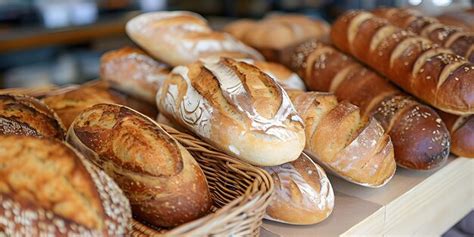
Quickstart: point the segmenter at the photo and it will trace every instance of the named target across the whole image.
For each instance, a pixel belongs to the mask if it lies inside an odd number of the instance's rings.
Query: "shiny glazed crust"
[[[474,115],[461,116],[450,114],[440,111],[438,112],[448,128],[451,134],[451,152],[459,156],[471,158],[474,158]]]

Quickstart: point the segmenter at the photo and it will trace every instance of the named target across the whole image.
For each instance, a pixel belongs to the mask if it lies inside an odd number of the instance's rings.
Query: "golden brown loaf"
[[[54,91],[41,100],[56,112],[67,129],[73,121],[83,110],[96,104],[103,103],[119,104],[129,106],[155,119],[157,112],[156,107],[129,97],[117,91],[110,89],[106,81],[95,81],[97,82],[88,83],[81,86],[72,86]]]
[[[288,58],[288,64],[299,74],[304,78],[309,89],[319,91],[329,91],[333,93],[341,100],[346,100],[360,107],[363,116],[367,117],[372,116],[378,120],[390,136],[394,146],[395,158],[399,166],[412,169],[432,169],[440,166],[446,161],[449,154],[450,140],[449,133],[441,119],[435,111],[429,107],[418,102],[402,92],[385,79],[332,47],[314,40],[310,40],[294,47]]]
[[[297,159],[303,149],[305,142],[305,138],[302,120],[297,114],[287,94],[274,80],[254,66],[247,63],[226,58],[209,58],[186,66],[175,67],[158,92],[157,97],[157,104],[161,113],[174,122],[190,130],[202,138],[225,152],[255,165],[268,166],[279,165]]]
[[[251,64],[255,66],[275,80],[278,84],[286,90],[290,89],[291,90],[301,90],[305,92],[306,88],[302,79],[298,75],[282,65],[277,63],[264,61],[242,60],[247,63]]]
[[[4,95],[0,95],[0,135],[24,135],[40,137],[55,138],[60,140],[64,140],[65,134],[65,130],[57,115],[43,103],[34,98],[27,96],[2,94]]]
[[[136,48],[125,47],[120,49],[107,52],[102,56],[100,66],[100,73],[101,79],[108,81],[112,87],[124,92],[125,93],[152,104],[155,104],[156,93],[160,85],[169,72],[169,67],[166,65],[155,60],[142,51]]]
[[[200,58],[210,56],[224,56],[234,58],[264,59],[258,52],[244,44],[227,33],[215,32],[207,25],[207,21],[199,15],[191,12],[181,11],[165,12],[144,13],[130,20],[126,26],[126,30],[129,37],[136,43],[157,59],[162,61],[172,66],[184,65],[195,62]]]
[[[338,103],[336,97],[330,93],[316,92],[288,91],[290,96],[298,112],[305,122],[306,142],[305,151],[320,164],[337,175],[351,182],[368,187],[380,187],[387,183],[395,173],[396,167],[392,142],[378,121],[373,118],[362,118],[358,107],[347,102]]]
[[[423,16],[420,12],[411,9],[395,8],[379,8],[373,11],[376,16],[384,18],[394,25],[412,32],[427,38],[433,42],[451,50],[455,53],[474,63],[474,33],[465,31],[465,30],[447,25],[440,22],[434,18]]]
[[[441,111],[438,111],[441,117],[446,124],[451,134],[451,152],[457,155],[470,158],[474,158],[474,115],[461,116],[449,114]]]
[[[301,225],[312,224],[318,223],[326,219],[331,213],[334,207],[334,193],[330,182],[323,169],[316,164],[306,155],[303,152],[300,157],[294,161],[277,166],[263,168],[272,176],[275,186],[275,193],[271,202],[267,208],[265,218],[276,221],[285,223]]]
[[[134,214],[138,219],[157,226],[172,227],[194,220],[208,213],[211,206],[211,199],[206,179],[201,169],[190,153],[156,123],[149,118],[124,106],[105,104],[98,104],[83,111],[72,124],[68,132],[67,140],[89,160],[103,170],[114,179],[129,199]]]
[[[9,236],[123,236],[128,233],[131,223],[131,215],[129,203],[117,185],[103,172],[94,167],[78,153],[64,143],[54,139],[43,139],[25,136],[0,136],[0,190],[0,232]]]
[[[352,55],[385,76],[405,90],[435,107],[443,111],[461,115],[474,113],[474,64],[470,63],[460,56],[453,54],[451,50],[439,47],[424,37],[417,36],[394,26],[368,12],[356,11],[350,11],[336,20],[331,29],[331,42],[343,51]]]

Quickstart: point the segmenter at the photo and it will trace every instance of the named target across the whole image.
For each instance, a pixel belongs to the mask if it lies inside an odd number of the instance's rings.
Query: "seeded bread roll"
[[[394,175],[396,168],[394,157],[393,145],[388,134],[384,130],[378,121],[372,117],[368,118],[361,117],[359,108],[345,101],[338,103],[336,97],[330,93],[314,92],[288,91],[290,97],[298,112],[305,122],[306,143],[305,150],[314,160],[335,174],[353,183],[369,187],[380,187],[386,184]]]
[[[124,106],[105,104],[98,104],[85,110],[78,116],[69,129],[67,140],[90,161],[103,170],[114,179],[129,199],[134,215],[144,222],[163,227],[173,227],[196,219],[208,213],[211,206],[211,200],[207,181],[201,169],[190,153],[156,123],[149,118]]]
[[[157,97],[157,105],[162,114],[172,121],[196,134],[213,145],[229,154],[255,165],[268,166],[279,165],[297,159],[303,149],[305,142],[305,138],[302,120],[297,114],[286,92],[272,79],[253,65],[227,58],[205,58],[207,59],[185,66],[175,67],[158,92]]]
[[[451,134],[451,141],[452,139],[451,148],[451,152],[459,156],[471,158],[474,158],[474,115],[461,116],[449,114],[441,111],[438,112],[445,123],[447,127]]]
[[[103,172],[94,167],[72,148],[59,140],[24,136],[0,136],[0,190],[0,232],[8,236],[123,236],[127,235],[131,226],[131,213],[128,201],[115,183]]]
[[[360,107],[362,116],[368,117],[373,116],[378,120],[390,136],[394,146],[395,157],[397,164],[401,167],[420,170],[432,169],[442,166],[449,156],[450,140],[449,132],[439,116],[432,108],[419,102],[405,94],[393,85],[386,79],[330,46],[315,40],[310,40],[304,43],[295,45],[293,49],[288,49],[287,64],[303,77],[309,89],[319,91],[328,91],[333,93],[341,100],[346,100]]]
[[[331,214],[334,207],[334,193],[330,182],[323,169],[316,164],[306,155],[303,152],[300,157],[294,161],[277,166],[263,168],[272,176],[275,186],[275,193],[271,202],[266,211],[266,219],[272,220],[284,223],[299,225],[305,225],[318,223],[324,220]]]
[[[0,135],[24,135],[40,137],[55,138],[60,140],[64,140],[65,134],[65,130],[57,115],[43,103],[34,98],[27,96],[2,94],[4,95],[0,95]]]
[[[350,54],[374,69],[408,92],[435,107],[446,112],[462,115],[474,114],[474,65],[463,58],[454,54],[451,50],[437,46],[428,39],[403,30],[392,25],[368,12],[358,11],[350,11],[336,20],[331,29],[331,35],[332,43],[342,51]]]
[[[184,65],[195,62],[200,58],[210,56],[224,56],[234,58],[247,58],[259,60],[264,59],[258,52],[226,33],[212,31],[208,25],[206,20],[199,15],[191,12],[182,11],[166,12],[162,12],[144,13],[130,20],[126,26],[126,30],[129,37],[157,59],[166,63],[172,66]]]
[[[160,85],[169,72],[169,67],[166,65],[155,60],[142,51],[136,48],[125,47],[120,49],[107,52],[101,57],[100,70],[101,79],[108,81],[112,87],[134,97],[145,101],[154,105],[156,93]]]

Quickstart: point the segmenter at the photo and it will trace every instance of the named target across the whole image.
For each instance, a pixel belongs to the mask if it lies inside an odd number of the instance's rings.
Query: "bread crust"
[[[447,127],[451,134],[451,140],[452,138],[451,147],[451,152],[459,156],[470,158],[474,158],[474,115],[461,116],[450,114],[441,111],[437,111],[445,123]]]

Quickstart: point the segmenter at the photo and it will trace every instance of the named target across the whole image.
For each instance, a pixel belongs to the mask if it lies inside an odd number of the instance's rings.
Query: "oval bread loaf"
[[[114,179],[129,199],[134,215],[144,222],[163,227],[173,227],[196,219],[208,213],[211,206],[211,200],[207,181],[201,169],[189,152],[156,123],[152,120],[141,114],[123,106],[107,104],[98,104],[87,109],[78,116],[69,129],[67,141],[84,154],[86,158],[102,169]]]

